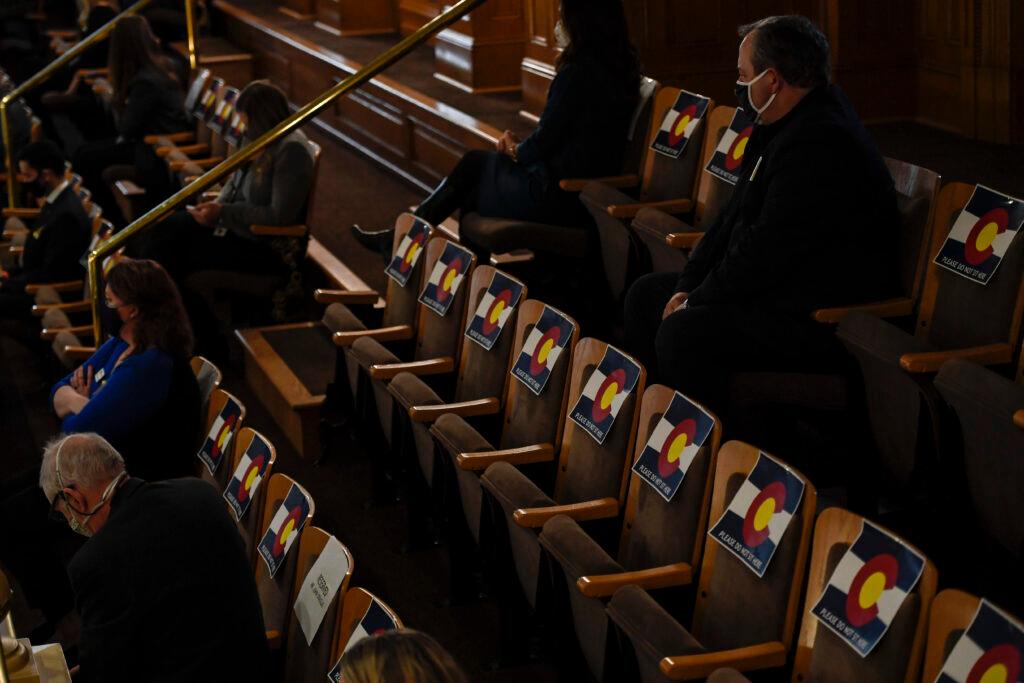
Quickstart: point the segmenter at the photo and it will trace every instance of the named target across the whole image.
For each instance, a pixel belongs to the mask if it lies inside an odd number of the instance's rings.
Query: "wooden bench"
[[[329,333],[319,320],[235,330],[244,350],[246,379],[248,383],[303,458],[316,459],[320,453],[319,423],[327,383],[333,379],[337,352]],[[371,289],[365,282],[315,238],[310,238],[306,257],[321,270],[330,282],[330,287],[354,291]],[[382,308],[384,299],[379,299],[375,305]]]

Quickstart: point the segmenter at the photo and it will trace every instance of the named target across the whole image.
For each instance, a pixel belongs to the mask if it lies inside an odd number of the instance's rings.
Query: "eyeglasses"
[[[104,300],[105,307],[109,309],[116,310],[120,308],[128,305],[129,304],[122,303],[118,304],[106,297]]]

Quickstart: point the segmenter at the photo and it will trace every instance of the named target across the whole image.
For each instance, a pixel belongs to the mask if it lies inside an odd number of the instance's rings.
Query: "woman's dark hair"
[[[159,44],[146,19],[138,15],[130,15],[121,18],[115,26],[111,34],[108,56],[109,77],[113,91],[113,103],[116,109],[123,108],[128,92],[128,87],[143,68],[150,67],[165,75],[167,79],[176,83],[177,79],[171,67],[170,60],[161,53]]]
[[[469,679],[450,655],[435,639],[421,632],[406,629],[386,632],[362,639],[345,653],[341,662],[341,679],[347,683],[390,683],[400,681],[404,683],[469,683]]]
[[[236,104],[237,112],[246,114],[248,118],[246,133],[248,138],[255,139],[274,127],[290,115],[290,111],[286,95],[281,89],[266,80],[257,80],[249,83],[239,94]]]
[[[598,60],[608,72],[610,83],[628,83],[634,97],[639,86],[640,66],[636,50],[630,40],[625,12],[621,0],[560,0],[560,18],[570,41],[557,60],[558,69],[584,58]]]
[[[132,305],[138,308],[134,331],[134,341],[139,353],[154,347],[176,358],[187,358],[191,356],[193,345],[192,329],[179,292],[173,280],[157,262],[145,259],[125,259],[117,263],[108,273],[106,280],[113,293],[127,305]]]

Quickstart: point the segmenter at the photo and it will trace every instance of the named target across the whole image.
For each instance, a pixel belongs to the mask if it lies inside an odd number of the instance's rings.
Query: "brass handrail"
[[[59,69],[64,66],[94,44],[108,37],[118,22],[124,17],[138,12],[150,4],[153,0],[140,0],[124,11],[80,41],[66,52],[0,99],[0,132],[4,146],[4,158],[7,176],[8,207],[16,208],[15,177],[8,119],[8,105],[30,90],[46,81]],[[195,69],[197,61],[196,51],[195,30],[192,7],[194,0],[184,0],[185,6],[190,68]]]
[[[92,302],[94,337],[97,344],[102,343],[102,331],[100,314],[99,269],[104,257],[117,251],[132,237],[150,227],[188,199],[242,165],[266,147],[287,135],[315,116],[335,99],[359,87],[399,60],[437,32],[455,22],[486,1],[484,0],[460,0],[460,1],[381,54],[357,71],[318,96],[276,126],[245,146],[136,220],[131,224],[89,253],[88,258],[89,291]]]

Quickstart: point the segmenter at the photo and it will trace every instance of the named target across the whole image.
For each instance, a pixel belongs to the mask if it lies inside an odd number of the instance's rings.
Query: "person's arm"
[[[828,250],[823,248],[831,240],[829,216],[841,208],[843,186],[853,192],[837,159],[845,157],[837,147],[809,140],[800,145],[780,152],[773,161],[774,170],[764,169],[767,186],[760,216],[729,244],[726,254],[689,295],[689,306],[723,303],[739,303],[772,288],[777,283],[799,277],[800,270],[812,270],[816,259],[830,256]]]
[[[583,106],[601,106],[596,100],[600,94],[589,91],[585,82],[583,67],[576,65],[569,65],[557,74],[551,84],[547,100],[537,127],[516,149],[516,160],[523,165],[529,165],[547,158],[564,142],[565,132],[578,120],[579,112]]]
[[[132,356],[125,360],[113,371],[102,390],[93,390],[93,394],[81,411],[64,418],[62,425],[64,432],[97,432],[109,440],[115,441],[129,434],[158,410],[164,402],[169,390],[173,362],[168,356],[152,348],[143,354]]]
[[[127,96],[124,109],[121,113],[118,120],[118,131],[119,137],[127,141],[139,140],[144,137],[161,104],[161,88],[159,84],[148,78],[138,78],[131,87]]]
[[[110,558],[101,566],[83,566],[83,562],[73,560],[67,569],[72,589],[75,596],[76,609],[81,619],[78,660],[79,671],[74,678],[75,683],[82,681],[88,683],[104,681],[116,668],[116,664],[124,653],[131,652],[132,640],[138,637],[133,621],[131,604],[135,598],[125,587],[121,574],[117,572],[118,558]]]
[[[710,271],[717,245],[721,240],[726,238],[727,229],[724,225],[724,216],[728,213],[727,206],[716,218],[706,230],[704,235],[698,243],[692,250],[674,289],[675,293],[689,292],[696,288],[704,279]]]
[[[77,224],[72,215],[64,213],[56,216],[51,224],[46,228],[47,236],[42,261],[39,267],[27,275],[27,283],[40,283],[57,282],[77,278],[84,275],[79,260],[87,246],[87,239],[83,228]]]
[[[90,368],[94,371],[105,366],[119,343],[119,339],[113,338],[105,343],[77,369],[69,373],[51,387],[50,401],[57,416],[62,419],[71,412],[71,407],[78,407],[78,401],[69,397],[68,392],[75,394],[79,393],[72,386],[72,380],[79,371],[87,373]]]
[[[303,220],[301,212],[308,198],[313,178],[313,159],[304,144],[290,143],[283,146],[274,157],[271,202],[267,205],[256,205],[242,200],[224,204],[221,209],[220,219],[223,224],[236,232],[248,235],[250,226],[254,224],[277,226],[292,224]]]

